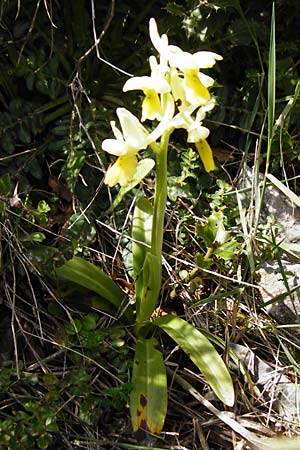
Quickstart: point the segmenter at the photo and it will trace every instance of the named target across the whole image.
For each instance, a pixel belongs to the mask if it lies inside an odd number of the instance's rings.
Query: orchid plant
[[[141,90],[144,95],[140,120],[125,108],[117,108],[121,131],[113,120],[111,126],[115,139],[104,139],[101,149],[118,158],[107,171],[104,182],[110,187],[119,184],[123,190],[136,184],[151,171],[154,165],[153,159],[142,159],[141,152],[150,146],[155,157],[155,193],[153,203],[143,195],[138,198],[133,216],[132,235],[132,246],[135,295],[135,304],[131,304],[119,287],[99,268],[79,257],[75,257],[56,270],[59,276],[72,281],[98,293],[104,301],[122,312],[122,319],[135,326],[136,344],[132,375],[132,389],[130,401],[131,418],[134,432],[141,427],[158,434],[162,429],[167,410],[167,373],[158,339],[159,330],[163,330],[182,348],[201,371],[218,398],[229,407],[234,404],[234,392],[231,377],[221,357],[205,334],[180,317],[164,313],[158,317],[153,314],[159,304],[162,279],[162,251],[167,193],[167,160],[169,139],[175,129],[186,129],[188,143],[194,144],[203,164],[205,171],[209,172],[215,169],[212,151],[207,141],[209,130],[203,124],[206,113],[214,108],[216,102],[210,91],[215,81],[201,71],[214,66],[222,57],[216,53],[201,51],[191,54],[169,43],[167,34],[159,35],[156,22],[152,17],[149,24],[150,39],[158,55],[149,57],[150,75],[129,78],[122,91]],[[138,170],[143,163],[143,170]]]

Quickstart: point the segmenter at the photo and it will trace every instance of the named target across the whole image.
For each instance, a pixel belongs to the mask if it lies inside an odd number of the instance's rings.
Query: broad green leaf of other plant
[[[133,431],[137,431],[141,427],[152,433],[160,433],[162,429],[167,410],[167,381],[166,370],[161,352],[157,349],[158,343],[157,339],[153,338],[148,339],[140,338],[137,341],[133,366],[132,381],[133,386],[130,399],[130,408]]]
[[[125,308],[125,305],[124,301],[126,297],[120,288],[116,285],[112,279],[96,266],[80,257],[74,257],[63,265],[57,268],[55,272],[58,277],[68,280],[88,289],[98,294],[113,305],[118,310],[120,310],[125,309],[124,315],[125,319],[132,322],[133,318],[133,313],[131,308],[129,305]]]
[[[153,323],[163,330],[186,352],[189,357],[200,370],[203,374],[216,395],[222,402],[228,406],[233,406],[234,402],[234,390],[232,380],[227,368],[224,362],[210,341],[196,328],[179,317],[170,315],[166,315],[156,319]]]

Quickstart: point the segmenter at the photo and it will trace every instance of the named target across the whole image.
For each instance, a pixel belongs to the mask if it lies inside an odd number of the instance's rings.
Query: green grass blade
[[[285,125],[288,130],[290,116],[293,109],[297,102],[300,92],[300,80],[298,80],[295,89],[293,96],[289,97],[286,105],[281,113],[277,119],[274,126],[273,132],[275,132],[278,127],[282,127],[282,124],[286,124]]]
[[[289,200],[297,206],[300,207],[300,197],[297,195],[286,186],[272,174],[267,174],[267,177],[277,189],[281,191]]]
[[[271,155],[272,145],[272,141],[274,133],[274,128],[276,92],[276,51],[275,28],[275,4],[273,1],[272,10],[271,22],[270,39],[269,54],[268,69],[268,106],[267,110],[268,134],[267,150],[265,168],[265,174],[262,187],[259,202],[259,206],[256,214],[256,218],[255,231],[257,228],[263,204],[267,178],[266,177],[268,173]]]
[[[272,8],[271,26],[270,39],[269,58],[268,79],[268,141],[271,141],[273,137],[273,132],[275,113],[275,104],[276,82],[276,52],[275,29],[275,3],[273,3]]]
[[[219,399],[225,404],[232,407],[234,403],[234,390],[232,380],[227,368],[223,360],[209,340],[196,328],[179,317],[170,315],[165,315],[155,320],[153,323],[163,330],[186,352],[189,357],[204,375],[207,381]]]
[[[242,227],[245,244],[245,248],[246,254],[248,260],[251,273],[254,273],[255,269],[255,259],[253,251],[251,238],[251,234],[248,230],[248,228],[245,208],[244,208],[242,203],[241,196],[238,190],[236,190],[237,205],[238,205],[239,212],[241,225]]]
[[[163,427],[164,422],[167,410],[167,379],[165,366],[161,352],[157,349],[158,341],[154,338],[147,339],[139,338],[136,345],[135,355],[133,367],[132,380],[133,385],[130,400],[130,408],[133,431],[137,431],[141,427],[153,433],[160,433]]]

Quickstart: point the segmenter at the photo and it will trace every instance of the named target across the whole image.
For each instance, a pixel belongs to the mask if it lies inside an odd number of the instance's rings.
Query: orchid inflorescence
[[[136,171],[138,162],[137,157],[138,152],[150,146],[155,152],[159,152],[159,146],[155,143],[165,132],[169,135],[176,129],[185,129],[187,133],[187,142],[195,144],[206,171],[211,172],[215,167],[212,151],[206,139],[210,133],[209,129],[202,124],[207,112],[213,109],[216,102],[208,89],[215,83],[212,78],[201,72],[201,69],[212,68],[217,60],[222,60],[221,56],[213,52],[201,51],[192,54],[184,51],[176,46],[168,44],[167,34],[159,35],[155,19],[151,18],[149,24],[150,38],[159,55],[159,61],[154,55],[150,56],[149,61],[151,72],[150,76],[133,77],[127,80],[123,88],[124,92],[132,90],[142,90],[145,96],[142,105],[141,121],[125,108],[118,108],[116,112],[120,123],[122,132],[117,127],[114,120],[111,124],[115,139],[105,139],[102,144],[103,150],[118,157],[116,161],[108,170],[105,177],[105,183],[111,187],[119,183],[122,186],[126,186],[132,179]],[[141,123],[149,120],[158,123],[151,132]]]

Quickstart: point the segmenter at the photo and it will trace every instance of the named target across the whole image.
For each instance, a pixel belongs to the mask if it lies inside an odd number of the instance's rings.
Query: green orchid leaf
[[[55,274],[59,277],[73,282],[98,294],[113,305],[117,310],[124,309],[124,317],[128,320],[132,321],[132,311],[130,306],[125,307],[124,301],[126,297],[122,291],[112,279],[96,266],[82,258],[78,257],[73,257],[72,259],[66,262],[55,270]]]
[[[153,207],[150,201],[145,197],[141,197],[137,202],[134,212],[132,226],[132,234],[133,242],[132,246],[133,258],[134,278],[138,276],[143,266],[146,254],[150,249],[151,243],[152,229],[153,211]]]
[[[224,362],[210,341],[196,328],[179,317],[170,315],[165,315],[156,319],[153,323],[166,332],[186,353],[203,374],[216,395],[222,402],[228,406],[233,406],[234,402],[234,392],[232,380],[227,368]]]
[[[145,158],[138,162],[136,171],[132,179],[127,186],[121,187],[118,194],[112,204],[106,212],[105,210],[105,215],[109,214],[109,213],[115,209],[117,205],[121,202],[125,194],[130,191],[136,186],[145,178],[155,165],[155,161],[150,158]]]
[[[160,282],[161,278],[161,261],[160,257],[149,252],[147,252],[141,274],[140,275],[141,280],[138,286],[140,290],[139,294],[141,294],[137,298],[137,308],[136,312],[137,316],[137,322],[144,322],[148,320],[151,316],[157,305],[159,293],[161,288]]]
[[[158,345],[158,341],[154,338],[147,339],[139,338],[136,345],[135,356],[133,365],[132,380],[132,389],[130,399],[130,410],[133,429],[134,433],[141,427],[152,433],[160,433],[162,429],[167,410],[167,379],[165,366],[161,352],[157,349]]]
[[[134,212],[132,227],[132,235],[133,241],[132,245],[133,263],[133,269],[135,280],[136,306],[137,315],[139,315],[144,283],[143,268],[145,262],[146,254],[149,252],[151,244],[152,229],[153,211],[153,207],[150,201],[146,197],[141,197],[137,202]]]

